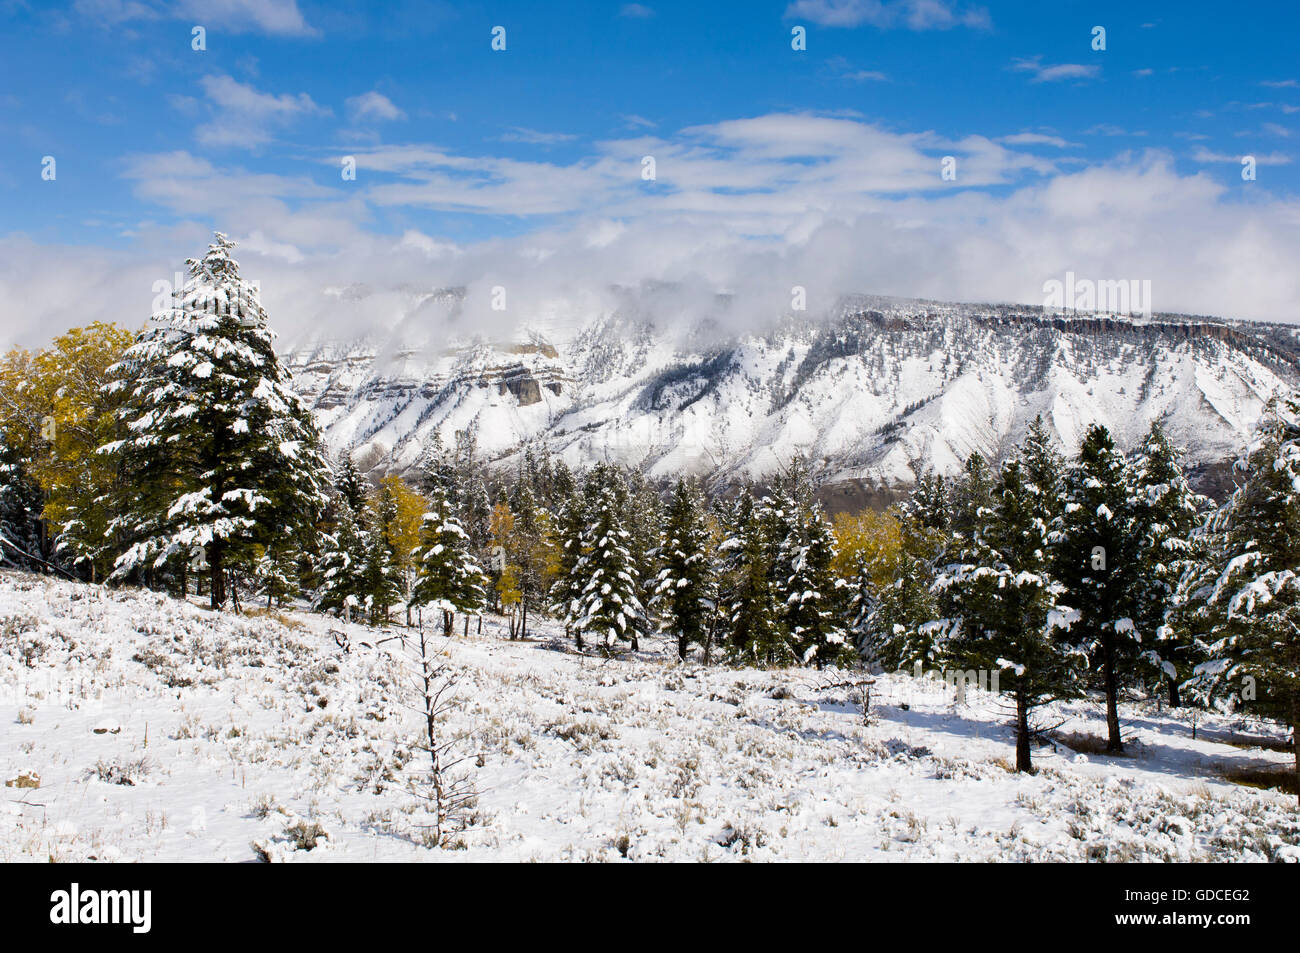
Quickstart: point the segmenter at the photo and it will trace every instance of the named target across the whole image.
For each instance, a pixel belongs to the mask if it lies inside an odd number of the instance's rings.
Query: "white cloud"
[[[1024,132],[1001,137],[996,141],[1008,145],[1042,145],[1060,148],[1072,147],[1076,144],[1071,143],[1060,137],[1046,134],[1030,132]]]
[[[400,109],[386,96],[376,91],[370,91],[363,94],[347,99],[345,105],[349,114],[354,122],[363,122],[372,120],[387,121],[405,120],[406,114]]]
[[[180,2],[164,2],[160,0],[76,0],[72,8],[79,15],[106,25],[114,25],[135,20],[176,19],[210,28],[219,27],[233,33],[256,32],[278,36],[316,36],[319,32],[306,22],[295,0],[184,0]]]
[[[1261,166],[1290,164],[1292,159],[1284,154],[1276,152],[1266,153],[1249,153],[1233,154],[1217,153],[1203,146],[1197,148],[1192,155],[1193,161],[1206,164],[1217,163],[1223,163],[1240,164],[1246,155],[1250,155],[1254,157],[1256,164]]]
[[[196,138],[203,145],[251,148],[270,142],[275,129],[288,125],[299,118],[328,114],[329,110],[317,105],[307,93],[276,95],[260,91],[251,85],[238,82],[228,75],[218,74],[202,77],[200,83],[212,112],[211,119],[196,128]]]
[[[655,12],[653,9],[639,3],[629,3],[622,6],[620,10],[620,16],[631,18],[639,18],[641,19],[653,17]]]
[[[951,141],[930,132],[899,133],[861,121],[802,114],[774,114],[601,143],[583,160],[564,164],[466,156],[428,145],[389,146],[357,154],[364,175],[348,186],[317,184],[311,177],[258,173],[180,151],[133,157],[123,170],[137,195],[170,224],[137,223],[130,246],[112,249],[39,243],[18,234],[0,238],[0,313],[15,316],[0,327],[1,343],[41,343],[58,330],[102,317],[136,328],[148,314],[152,285],[204,246],[214,225],[238,238],[244,273],[260,282],[275,325],[291,345],[302,333],[352,337],[390,325],[424,292],[453,285],[470,289],[462,326],[483,334],[564,301],[581,316],[619,306],[613,287],[672,287],[655,306],[685,319],[713,314],[718,290],[735,292],[728,321],[750,327],[788,308],[790,286],[805,285],[814,310],[854,291],[961,300],[1041,302],[1043,281],[1066,273],[1151,280],[1157,310],[1294,321],[1300,290],[1300,202],[1269,194],[1262,180],[1247,193],[1205,173],[1179,175],[1172,155],[1152,150],[1074,171],[981,136]],[[429,224],[446,211],[518,216],[531,226],[516,238],[451,239]],[[482,303],[495,284],[509,287],[511,311],[503,318]],[[411,318],[431,340],[446,339],[442,319],[422,311]],[[639,158],[649,152],[658,157],[658,182],[641,182]],[[957,155],[958,182],[940,181],[937,157]],[[372,230],[396,216],[403,223],[397,236]],[[363,289],[342,298],[325,294],[327,287]]]
[[[514,127],[509,131],[503,134],[500,138],[504,141],[517,142],[529,144],[552,145],[575,140],[576,136],[571,134],[551,132],[544,132],[524,127]]]
[[[1041,62],[1041,55],[1028,58],[1020,58],[1013,60],[1012,69],[1018,71],[1027,71],[1033,73],[1033,82],[1053,82],[1074,79],[1083,80],[1093,78],[1100,72],[1100,67],[1095,65],[1073,64],[1058,64],[1045,66]]]
[[[796,0],[784,11],[787,18],[805,19],[822,26],[850,28],[866,24],[885,29],[901,27],[917,31],[936,29],[948,29],[959,26],[987,29],[992,25],[988,13],[983,7],[960,5],[949,0]]]

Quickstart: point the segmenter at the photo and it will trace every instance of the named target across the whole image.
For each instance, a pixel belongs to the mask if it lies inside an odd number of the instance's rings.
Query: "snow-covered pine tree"
[[[1187,612],[1183,612],[1180,582],[1205,561],[1204,538],[1199,532],[1208,500],[1191,488],[1182,465],[1181,455],[1158,422],[1153,422],[1132,462],[1134,510],[1138,535],[1137,557],[1140,565],[1134,576],[1133,617],[1144,658],[1153,664],[1167,684],[1171,707],[1181,707],[1180,683],[1190,677],[1200,658]]]
[[[15,448],[8,445],[4,432],[0,429],[0,565],[34,570],[41,564],[40,529],[41,497],[39,486],[26,474],[26,469]]]
[[[420,532],[420,543],[411,554],[417,566],[417,577],[412,599],[414,606],[427,606],[441,612],[444,635],[451,637],[455,613],[480,613],[486,600],[485,587],[487,580],[471,551],[469,538],[453,510],[443,487],[432,487],[430,494],[428,510],[424,515]]]
[[[343,453],[338,465],[334,483],[337,493],[351,510],[354,518],[359,518],[367,502],[369,494],[369,486],[357,468],[351,450]]]
[[[646,637],[656,629],[655,615],[657,611],[655,600],[658,570],[657,557],[664,520],[664,507],[657,488],[638,471],[633,471],[628,478],[628,499],[623,522],[629,533],[629,546],[634,565],[638,567],[638,581],[637,598],[645,610],[638,622],[638,634]]]
[[[722,558],[722,610],[727,623],[728,650],[734,659],[772,666],[785,666],[796,662],[797,656],[784,624],[784,606],[773,584],[776,545],[771,535],[772,518],[769,508],[755,503],[750,486],[740,491],[728,515],[726,537],[720,547]]]
[[[697,486],[693,481],[678,479],[669,505],[658,555],[661,568],[656,578],[653,599],[661,619],[661,630],[676,640],[679,659],[685,660],[692,645],[698,645],[707,652],[711,614],[715,611],[717,596],[716,579],[710,555],[710,539],[704,517],[704,506]]]
[[[930,624],[940,616],[937,601],[931,588],[938,575],[934,563],[945,541],[941,531],[905,516],[901,522],[901,541],[890,578],[884,584],[874,578],[861,576],[854,582],[850,616],[860,651],[869,663],[888,671],[911,668],[917,661],[927,666],[939,663],[939,653]]]
[[[573,571],[581,586],[572,624],[575,629],[595,639],[608,650],[621,640],[630,642],[634,651],[638,648],[638,634],[645,612],[639,600],[639,570],[632,557],[630,534],[624,526],[627,498],[626,485],[617,469],[607,464],[598,464],[588,476],[586,491],[590,524],[584,553]]]
[[[358,521],[358,516],[342,498],[335,502],[336,515],[332,531],[323,535],[318,545],[321,554],[320,583],[313,597],[312,608],[319,611],[332,611],[351,617],[353,608],[360,606],[363,598],[363,571],[366,559],[367,540]]]
[[[835,542],[827,520],[819,504],[814,504],[799,515],[795,531],[782,542],[781,562],[790,566],[790,574],[784,582],[785,600],[784,608],[785,624],[801,663],[815,665],[818,669],[850,661],[853,653],[846,637],[846,593],[840,586],[832,565],[836,556]]]
[[[1046,425],[1041,415],[1037,415],[1030,424],[1022,441],[1019,452],[1028,478],[1028,484],[1039,496],[1042,516],[1050,528],[1052,521],[1064,510],[1063,483],[1065,472],[1065,463],[1060,453],[1055,449]]]
[[[299,594],[300,588],[297,560],[297,554],[293,547],[285,543],[274,543],[269,546],[256,564],[255,575],[260,592],[267,598],[267,609],[276,604],[282,605]]]
[[[942,475],[926,470],[918,479],[909,499],[902,507],[904,514],[924,527],[947,531],[951,524],[951,504],[948,484]]]
[[[980,510],[989,504],[992,490],[992,481],[988,464],[980,453],[973,451],[964,463],[961,475],[954,480],[950,492],[950,517],[949,526],[953,533],[969,538],[981,523]]]
[[[1140,535],[1133,503],[1132,473],[1105,426],[1093,425],[1086,431],[1078,457],[1066,472],[1063,483],[1064,506],[1051,534],[1056,554],[1056,575],[1068,590],[1066,600],[1080,615],[1075,631],[1081,639],[1090,639],[1094,668],[1099,670],[1105,698],[1108,732],[1107,751],[1123,751],[1118,709],[1119,689],[1133,679],[1140,644],[1133,616],[1136,581],[1142,567],[1139,551]]]
[[[1201,678],[1252,688],[1263,709],[1290,723],[1298,740],[1294,746],[1296,795],[1300,798],[1300,392],[1269,403],[1256,435],[1238,468],[1244,472],[1244,481],[1213,518],[1223,544],[1215,556],[1217,575],[1207,599],[1210,610],[1218,610],[1218,623],[1207,641],[1212,660],[1201,666]]]
[[[155,315],[155,326],[143,332],[110,372],[109,392],[127,394],[120,412],[130,435],[100,448],[103,453],[120,453],[131,483],[119,496],[111,532],[121,532],[130,547],[117,559],[114,578],[162,568],[174,560],[191,560],[195,547],[204,547],[213,608],[221,608],[227,600],[226,573],[233,567],[250,564],[258,548],[285,537],[305,542],[325,505],[326,466],[320,454],[318,434],[307,407],[291,387],[291,375],[273,351],[273,338],[255,286],[241,278],[230,252],[235,244],[218,232],[204,257],[188,261],[189,279],[174,295],[174,306]]]
[[[556,524],[557,547],[554,560],[553,575],[548,594],[551,613],[562,621],[566,634],[573,636],[580,652],[583,648],[583,632],[576,625],[580,612],[580,596],[585,584],[579,573],[579,568],[589,548],[586,509],[583,498],[575,493],[560,503]]]
[[[1011,695],[1016,704],[1017,771],[1032,771],[1029,715],[1036,706],[1078,693],[1084,652],[1065,639],[1062,630],[1070,625],[1076,614],[1058,602],[1064,590],[1051,576],[1047,526],[1040,514],[1041,492],[1031,485],[1023,461],[1014,457],[1002,466],[987,505],[981,508],[981,520],[960,552],[960,560],[946,567],[933,586],[947,617],[937,623],[947,658],[961,670],[998,672],[998,689]]]
[[[365,544],[360,576],[360,594],[363,604],[368,608],[371,624],[387,624],[390,607],[400,601],[403,592],[401,562],[392,530],[397,512],[397,504],[390,486],[382,482],[374,493],[364,513],[363,528]]]

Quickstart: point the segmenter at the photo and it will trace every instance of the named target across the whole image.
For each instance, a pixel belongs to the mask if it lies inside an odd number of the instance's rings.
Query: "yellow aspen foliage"
[[[136,337],[133,333],[110,323],[96,322],[56,337],[50,346],[34,352],[15,348],[0,358],[0,415],[6,440],[29,462],[29,471],[45,493],[43,518],[54,533],[67,532],[80,558],[89,558],[89,552],[102,543],[108,514],[99,513],[95,503],[118,479],[116,458],[95,451],[117,437],[120,426],[115,414],[125,395],[104,393],[108,367],[117,362]]]
[[[865,510],[855,514],[839,513],[833,518],[832,527],[838,550],[832,565],[836,574],[842,578],[852,578],[865,568],[875,582],[882,584],[892,579],[902,544],[902,535],[900,523],[893,513]]]
[[[395,513],[389,521],[387,530],[396,550],[398,566],[405,567],[410,566],[412,550],[419,545],[422,518],[428,507],[428,500],[398,475],[389,475],[380,482],[389,488],[395,505]]]

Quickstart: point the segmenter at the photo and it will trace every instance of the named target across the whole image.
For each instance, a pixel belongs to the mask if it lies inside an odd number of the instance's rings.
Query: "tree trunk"
[[[689,646],[688,641],[684,633],[679,633],[678,644],[679,661],[686,661]]]
[[[1016,695],[1017,717],[1016,742],[1016,772],[1033,773],[1028,717],[1029,706],[1027,697],[1023,690],[1017,690]]]
[[[210,606],[213,610],[219,610],[223,607],[226,600],[225,577],[223,565],[223,548],[220,541],[214,540],[208,547]]]
[[[1171,677],[1169,680],[1169,707],[1172,709],[1181,708],[1181,701],[1179,687],[1176,679]]]
[[[1292,737],[1293,753],[1295,764],[1294,781],[1296,789],[1298,809],[1300,806],[1300,687],[1291,691],[1292,707]]]
[[[528,609],[528,603],[526,595],[521,601],[521,619],[519,633],[519,638],[522,639],[526,637],[526,632]]]
[[[451,638],[452,634],[453,614],[445,610],[443,612],[443,635],[447,638]]]
[[[1106,697],[1106,711],[1108,735],[1107,751],[1113,753],[1123,752],[1117,704],[1118,688],[1115,659],[1114,636],[1103,634],[1103,651],[1104,681]]]

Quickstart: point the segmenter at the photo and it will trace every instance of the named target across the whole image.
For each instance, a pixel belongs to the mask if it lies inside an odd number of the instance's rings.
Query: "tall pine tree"
[[[195,547],[202,547],[209,573],[211,605],[218,609],[227,602],[227,570],[250,565],[259,549],[280,538],[307,541],[325,504],[326,467],[320,453],[318,434],[307,407],[291,387],[291,375],[273,351],[273,336],[255,286],[240,277],[238,263],[229,255],[235,244],[218,232],[204,257],[188,261],[189,280],[174,295],[173,307],[154,315],[155,326],[143,332],[110,372],[114,378],[106,387],[128,395],[120,412],[129,436],[106,445],[100,452],[119,453],[132,479],[116,498],[118,516],[109,529],[122,534],[130,546],[116,561],[115,578],[162,568],[174,559],[190,560]]]
[[[675,639],[679,659],[685,660],[693,644],[706,649],[710,631],[710,617],[715,609],[717,596],[714,570],[710,556],[710,540],[704,517],[703,503],[695,483],[685,480],[678,480],[668,510],[658,557],[662,567],[656,577],[653,599],[662,616],[661,629]]]
[[[1217,576],[1207,600],[1210,608],[1219,610],[1208,647],[1213,659],[1204,665],[1202,675],[1261,691],[1262,706],[1280,719],[1289,721],[1298,741],[1294,744],[1296,793],[1300,799],[1300,392],[1270,403],[1246,457],[1238,464],[1246,479],[1214,518],[1223,543],[1216,556]]]

